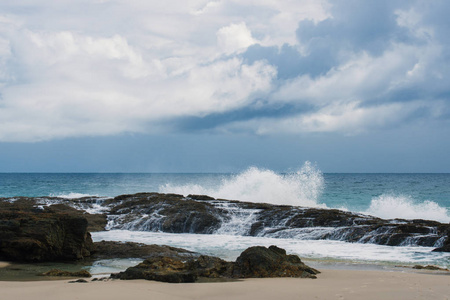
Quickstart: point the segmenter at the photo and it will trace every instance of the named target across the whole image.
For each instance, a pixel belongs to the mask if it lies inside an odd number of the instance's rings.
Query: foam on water
[[[119,230],[92,232],[93,241],[105,240],[138,242],[148,244],[161,244],[179,247],[204,254],[217,256],[230,261],[235,260],[245,248],[257,245],[265,246],[276,245],[287,250],[288,253],[293,253],[305,258],[327,260],[331,259],[375,263],[382,263],[393,264],[397,263],[408,264],[433,264],[448,268],[449,264],[450,253],[440,252],[430,252],[434,248],[426,247],[396,247],[371,244],[348,243],[339,241],[321,240],[306,240],[275,238],[225,235],[183,234],[176,234],[156,232],[143,232]]]
[[[299,206],[318,207],[327,207],[323,204],[319,203],[319,198],[323,190],[324,184],[324,179],[322,173],[315,167],[310,162],[306,162],[301,169],[297,172],[285,175],[277,173],[271,170],[260,169],[255,167],[250,168],[245,171],[230,178],[223,179],[219,185],[212,187],[199,184],[181,185],[166,184],[160,187],[160,192],[171,193],[176,193],[185,195],[192,194],[204,194],[219,198],[256,202]]]
[[[434,220],[445,223],[450,222],[449,210],[444,207],[439,206],[438,204],[432,201],[417,202],[409,196],[399,195],[384,194],[371,200],[370,206],[364,213],[386,219],[400,218],[407,219],[419,219]]]
[[[48,195],[51,197],[55,197],[67,199],[74,199],[86,197],[96,197],[99,195],[94,195],[79,193],[72,192],[68,193],[52,194]]]

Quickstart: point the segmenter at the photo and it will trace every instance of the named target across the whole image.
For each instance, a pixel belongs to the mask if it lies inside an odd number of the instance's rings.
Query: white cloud
[[[38,33],[24,30],[20,39],[22,60],[28,68],[24,75],[30,82],[5,87],[2,91],[3,100],[0,110],[0,141],[36,141],[71,136],[94,135],[107,135],[125,132],[149,132],[161,127],[157,122],[176,117],[197,116],[223,112],[241,107],[253,101],[255,95],[268,92],[276,72],[273,67],[261,62],[248,65],[238,58],[211,61],[201,65],[195,63],[195,59],[188,58],[168,59],[145,61],[140,53],[123,37],[116,35],[110,38],[96,38],[67,32],[47,33]]]
[[[362,106],[361,102],[356,101],[345,103],[334,103],[312,112],[306,112],[292,116],[279,119],[273,118],[260,118],[227,124],[222,130],[230,132],[243,130],[253,132],[262,135],[274,135],[282,133],[296,134],[318,132],[338,132],[347,135],[353,135],[365,132],[371,130],[383,129],[387,127],[397,126],[402,123],[417,112],[425,109],[429,109],[433,110],[435,106],[422,101],[418,101],[406,103],[389,103],[381,105],[369,107]],[[440,114],[435,110],[434,114]]]
[[[333,17],[328,1],[222,0],[217,1],[195,0],[178,2],[109,0],[105,1],[22,1],[0,4],[0,55],[0,141],[36,141],[75,136],[111,135],[126,132],[152,132],[170,130],[169,124],[179,118],[202,117],[241,110],[269,110],[275,107],[292,106],[296,111],[287,116],[259,117],[223,126],[224,130],[248,129],[260,133],[334,131],[352,133],[393,124],[412,115],[419,106],[435,112],[446,105],[438,101],[425,102],[417,92],[407,100],[392,100],[396,92],[420,86],[422,92],[431,94],[445,89],[446,67],[439,60],[445,56],[445,45],[440,44],[432,26],[425,24],[419,9],[395,10],[396,24],[420,42],[397,39],[388,40],[378,52],[355,47],[331,49],[330,53],[345,53],[326,72],[316,75],[303,70],[301,63],[288,79],[276,78],[282,63],[261,57],[250,62],[243,53],[255,43],[272,50],[288,45],[294,49],[300,49],[296,31],[301,20],[312,20],[314,25]],[[301,105],[308,105],[311,110],[300,112]],[[363,27],[364,19],[354,18]],[[356,44],[357,39],[346,42]]]
[[[316,78],[312,78],[308,75],[303,75],[288,81],[279,88],[279,89],[273,96],[274,101],[295,102],[304,102],[316,105],[322,105],[336,101],[354,101],[359,99],[368,98],[368,95],[373,98],[377,96],[381,97],[390,90],[399,85],[409,85],[414,84],[415,73],[420,64],[426,62],[430,56],[436,55],[436,49],[431,47],[429,48],[412,46],[400,44],[393,44],[390,49],[385,52],[380,56],[372,56],[365,52],[355,54],[348,60],[334,68],[322,76]]]
[[[250,46],[257,42],[252,36],[251,31],[249,30],[244,22],[237,24],[232,24],[228,26],[221,28],[217,33],[218,46],[227,54],[231,54],[237,52],[241,52]]]

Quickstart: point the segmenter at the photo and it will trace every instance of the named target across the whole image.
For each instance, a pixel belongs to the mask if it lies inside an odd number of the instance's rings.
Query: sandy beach
[[[22,282],[0,281],[1,299],[27,300],[43,299],[54,300],[65,299],[69,300],[74,299],[93,300],[103,299],[116,300],[131,299],[135,300],[144,299],[165,299],[169,300],[184,299],[295,299],[450,299],[450,277],[448,273],[424,272],[419,273],[411,272],[366,271],[354,270],[324,270],[317,279],[275,278],[265,279],[250,279],[234,282],[179,284],[172,284],[141,280],[129,281],[100,281],[84,283],[68,283],[69,280]]]

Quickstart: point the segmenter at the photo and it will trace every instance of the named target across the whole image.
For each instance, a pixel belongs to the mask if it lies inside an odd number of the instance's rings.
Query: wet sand
[[[83,283],[67,283],[70,280],[21,282],[4,281],[0,283],[1,299],[29,300],[42,299],[55,300],[64,299],[69,300],[73,299],[94,300],[102,299],[117,300],[131,299],[135,300],[146,299],[166,299],[170,300],[183,299],[257,299],[261,300],[278,299],[450,299],[450,272],[401,272],[354,270],[325,270],[315,279],[280,278],[260,279],[250,279],[234,282],[179,284],[172,284],[141,280],[125,281],[114,280]]]

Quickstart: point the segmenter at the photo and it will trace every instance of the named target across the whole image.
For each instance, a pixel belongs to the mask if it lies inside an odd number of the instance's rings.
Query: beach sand
[[[81,283],[68,283],[69,280],[21,282],[6,281],[0,282],[0,300],[20,300],[37,299],[58,300],[62,299],[69,300],[75,299],[92,300],[106,299],[110,300],[141,299],[165,299],[169,300],[184,299],[257,299],[261,300],[270,299],[411,299],[450,299],[450,273],[420,272],[399,272],[348,270],[324,270],[317,279],[277,278],[261,279],[250,279],[234,282],[180,284],[172,284],[141,280],[123,281],[116,280]]]

